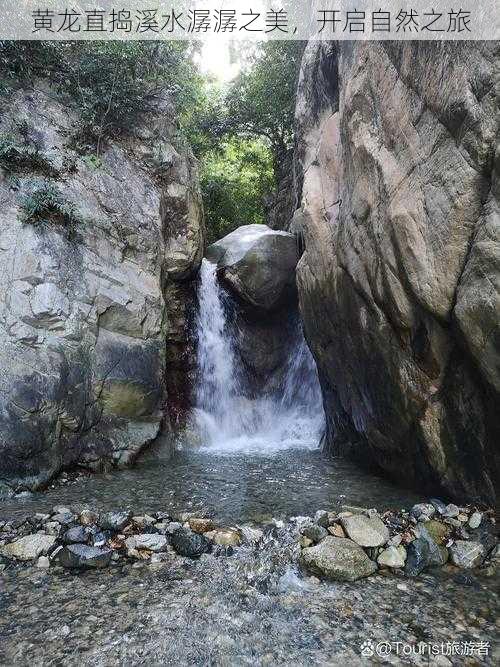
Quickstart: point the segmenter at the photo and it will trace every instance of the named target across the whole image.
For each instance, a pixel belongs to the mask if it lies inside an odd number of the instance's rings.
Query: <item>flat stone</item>
[[[120,512],[108,512],[101,515],[99,521],[99,526],[104,530],[119,531],[123,529],[131,519],[131,512],[124,511]]]
[[[477,567],[482,564],[485,556],[485,550],[483,545],[479,542],[457,540],[450,547],[450,554],[451,562],[458,567],[469,569]]]
[[[350,538],[359,545],[365,547],[372,547],[381,546],[386,543],[389,538],[389,531],[381,519],[377,516],[368,517],[364,515],[354,515],[350,517],[343,517],[340,519],[342,527]]]
[[[395,568],[400,568],[404,567],[406,560],[406,549],[402,546],[389,546],[388,548],[383,550],[379,555],[377,559],[378,564],[384,567]]]
[[[48,553],[54,545],[57,537],[40,533],[24,536],[0,548],[0,554],[9,557],[14,557],[20,560],[32,560]]]
[[[142,534],[129,537],[125,542],[125,544],[128,549],[142,549],[157,552],[162,551],[167,545],[167,538],[163,535],[154,533],[156,534]]]
[[[89,568],[103,568],[109,565],[113,553],[111,549],[102,548],[80,544],[73,544],[64,547],[58,552],[57,557],[59,562],[63,567],[72,569]]]
[[[350,540],[328,536],[317,545],[303,549],[301,553],[301,563],[312,572],[334,580],[345,581],[353,581],[374,573],[377,569],[377,564],[370,560],[362,548]]]

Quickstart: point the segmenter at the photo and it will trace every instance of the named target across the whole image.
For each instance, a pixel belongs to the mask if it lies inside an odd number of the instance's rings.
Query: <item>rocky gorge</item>
[[[294,148],[286,152],[274,198],[268,202],[268,224],[245,224],[208,245],[196,160],[180,131],[176,108],[167,95],[126,131],[85,152],[74,140],[81,111],[66,104],[47,79],[12,89],[0,119],[0,499],[0,663],[5,664],[213,664],[220,665],[403,664],[498,664],[498,532],[494,506],[498,485],[498,377],[498,94],[493,71],[500,54],[494,43],[311,42],[305,47],[297,89]]]

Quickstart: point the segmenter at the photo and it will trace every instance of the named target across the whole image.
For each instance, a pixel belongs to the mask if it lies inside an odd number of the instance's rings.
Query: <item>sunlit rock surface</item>
[[[297,134],[296,173],[301,204],[290,227],[306,247],[297,269],[299,297],[306,333],[320,370],[328,422],[325,447],[381,468],[401,482],[442,490],[454,496],[493,500],[499,477],[500,414],[499,409],[500,238],[498,160],[498,93],[493,75],[499,60],[499,46],[493,43],[346,43],[311,43],[304,54],[296,111]]]
[[[174,298],[176,291],[187,289],[183,283],[197,269],[203,253],[204,233],[195,162],[187,151],[178,152],[169,141],[176,127],[172,109],[168,106],[148,115],[133,135],[100,147],[99,155],[78,153],[71,143],[71,134],[79,119],[56,99],[56,95],[41,82],[36,89],[15,91],[1,117],[0,131],[22,145],[26,138],[38,147],[47,174],[33,166],[0,171],[0,371],[0,487],[39,487],[64,466],[76,462],[95,467],[126,463],[160,433],[167,401],[165,377],[170,347],[175,343],[177,353],[186,347],[184,300]],[[49,221],[23,221],[23,205],[31,191],[49,186],[57,190],[66,207],[73,207],[74,221],[48,216]]]

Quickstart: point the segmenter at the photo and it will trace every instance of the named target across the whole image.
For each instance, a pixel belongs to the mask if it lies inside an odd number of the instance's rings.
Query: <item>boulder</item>
[[[64,567],[71,569],[83,569],[88,568],[90,569],[107,567],[110,563],[113,552],[111,549],[103,548],[81,544],[72,544],[61,548],[57,555],[58,562]]]
[[[352,516],[339,518],[342,526],[349,538],[361,546],[366,547],[374,547],[381,546],[387,542],[389,538],[389,531],[381,519],[377,516],[368,517],[361,514],[357,514]]]
[[[185,528],[180,528],[171,534],[171,543],[176,552],[180,555],[193,558],[197,558],[209,551],[211,544],[208,538]]]
[[[265,225],[253,224],[240,227],[208,248],[207,256],[217,262],[219,278],[248,305],[267,312],[275,310],[291,299],[295,294],[295,269],[298,259],[298,252],[294,236],[287,232],[272,230]]]
[[[4,556],[16,558],[20,560],[32,560],[42,555],[48,554],[56,542],[56,537],[41,533],[37,533],[24,536],[0,548],[0,554]]]
[[[372,574],[377,570],[377,566],[356,543],[350,540],[328,536],[317,545],[302,549],[300,558],[303,565],[312,572],[334,580],[345,581],[352,581]]]

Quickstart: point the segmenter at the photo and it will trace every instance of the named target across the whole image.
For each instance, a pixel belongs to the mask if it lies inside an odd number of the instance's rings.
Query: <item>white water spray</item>
[[[202,445],[210,449],[230,451],[241,450],[273,450],[291,447],[317,447],[323,424],[323,413],[321,395],[315,364],[301,331],[297,331],[297,339],[291,347],[281,391],[255,399],[246,398],[238,366],[238,354],[232,328],[227,318],[227,296],[220,286],[216,276],[216,265],[204,259],[200,271],[198,330],[198,379],[194,420],[194,427],[200,435]]]

